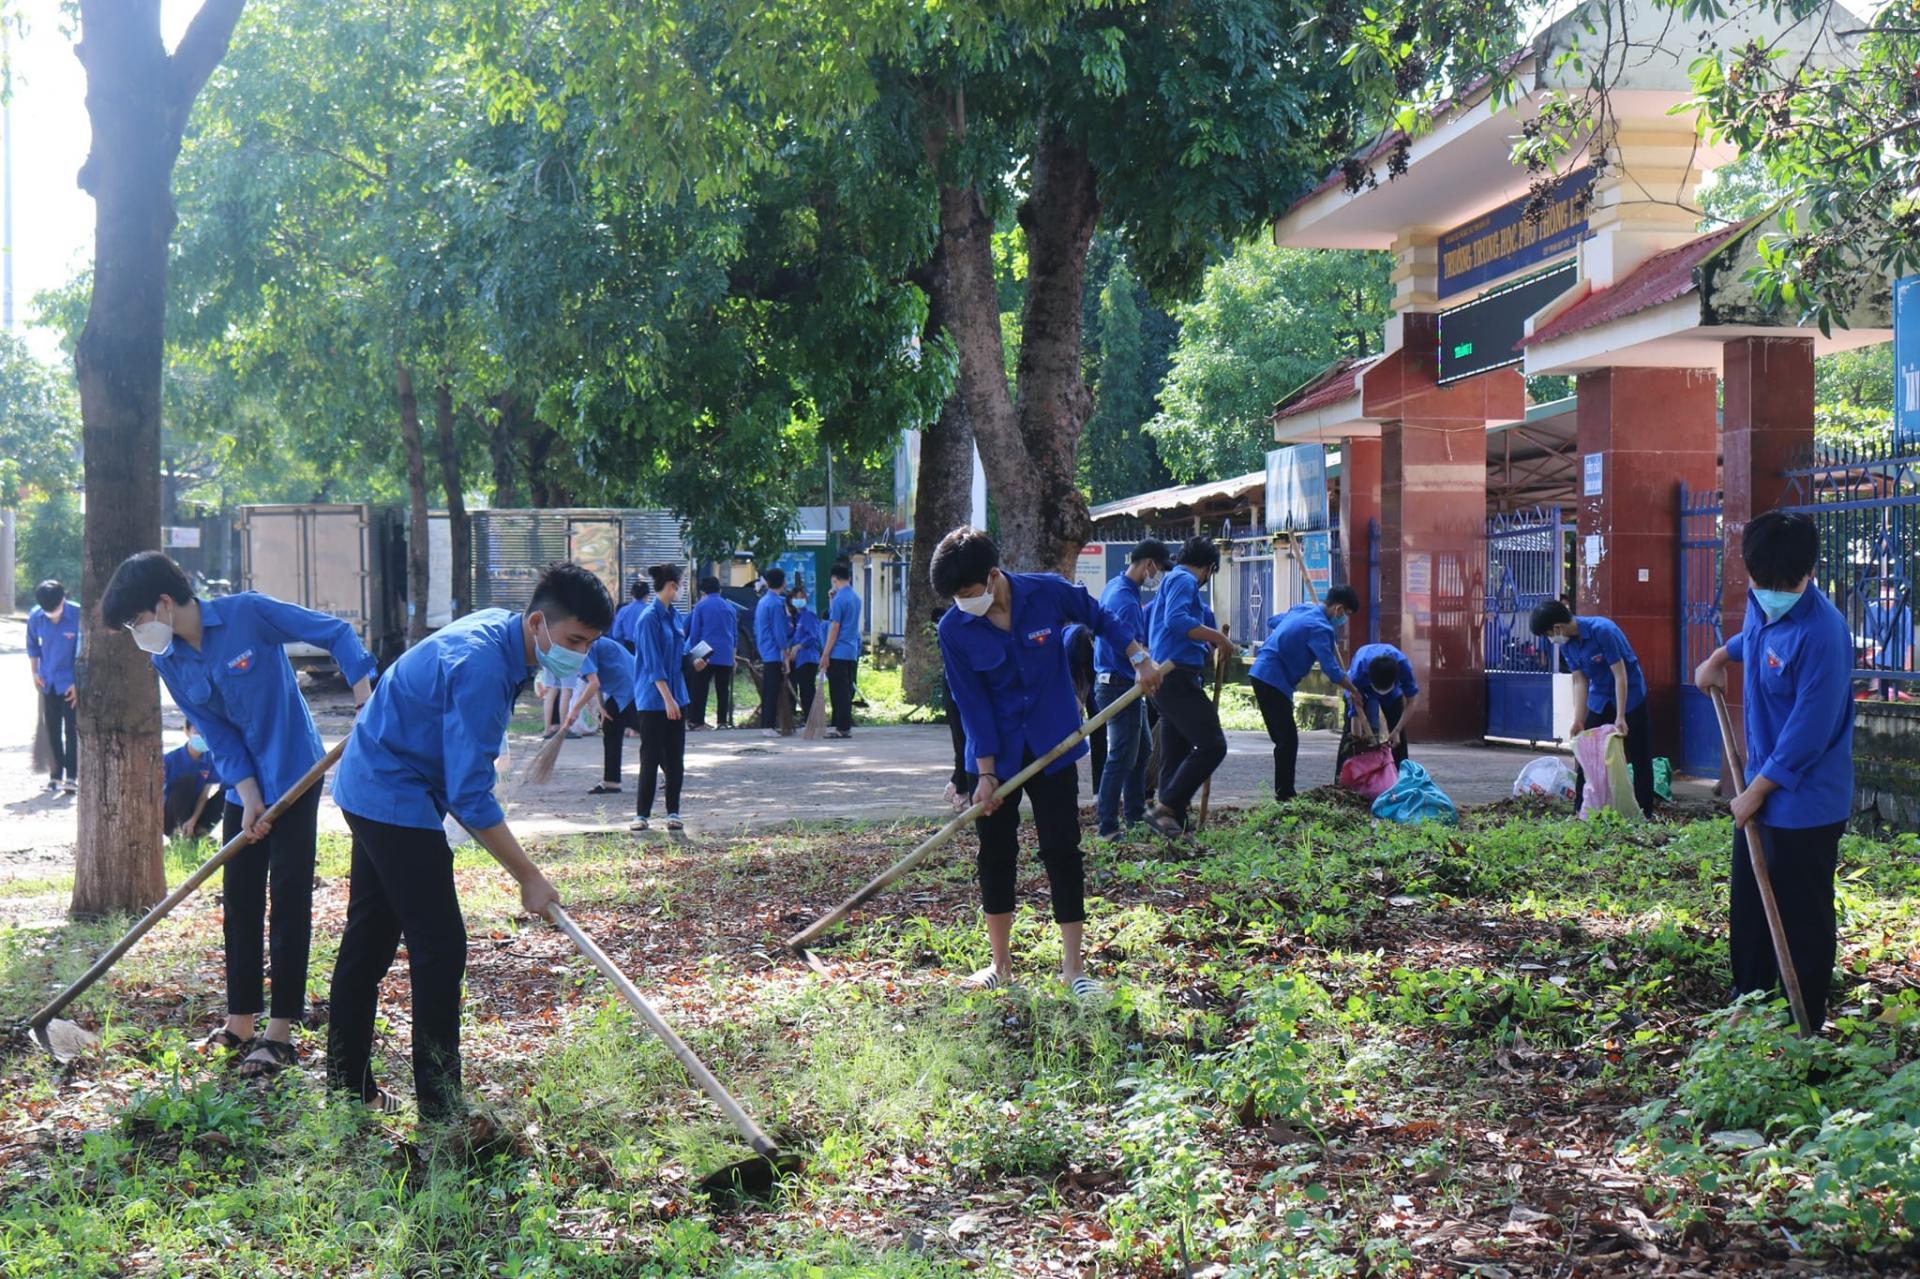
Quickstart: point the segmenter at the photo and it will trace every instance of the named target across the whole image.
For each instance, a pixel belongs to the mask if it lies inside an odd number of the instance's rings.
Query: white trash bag
[[[1513,786],[1513,795],[1517,797],[1533,795],[1572,801],[1575,797],[1575,774],[1562,759],[1554,757],[1540,757],[1531,761],[1522,768]]]

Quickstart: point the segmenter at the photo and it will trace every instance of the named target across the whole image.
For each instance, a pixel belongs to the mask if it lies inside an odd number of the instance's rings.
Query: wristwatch
[[[1130,662],[1137,667],[1145,664],[1149,659],[1149,653],[1144,648],[1129,655]]]

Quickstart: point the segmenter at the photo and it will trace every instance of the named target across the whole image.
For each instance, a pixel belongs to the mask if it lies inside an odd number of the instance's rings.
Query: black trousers
[[[275,821],[267,838],[243,847],[223,868],[223,919],[228,1013],[245,1015],[268,1011],[272,1018],[300,1019],[304,1014],[310,950],[312,897],[321,786],[314,786]],[[228,802],[223,814],[223,843],[232,840],[242,829],[243,808]],[[268,1010],[263,991],[263,932],[267,933],[266,956],[271,961],[272,1001]]]
[[[42,718],[47,732],[51,755],[50,778],[54,781],[77,779],[77,727],[75,707],[68,704],[65,695],[45,690],[40,693]]]
[[[665,710],[638,710],[637,715],[640,737],[640,768],[637,815],[650,818],[659,773],[664,771],[666,810],[670,815],[679,813],[683,777],[687,722],[685,718],[669,719]]]
[[[1090,786],[1093,794],[1097,797],[1103,776],[1107,754],[1107,733],[1103,730],[1090,734],[1088,741],[1090,753]],[[1083,720],[1092,718],[1098,710],[1093,689],[1089,689],[1089,694],[1082,708]]]
[[[977,863],[983,909],[988,915],[1012,914],[1016,901],[1019,813],[1023,795],[1032,808],[1040,855],[1048,875],[1053,916],[1061,924],[1084,922],[1084,867],[1080,844],[1077,768],[1069,766],[1035,776],[1019,789],[1007,795],[995,813],[975,820],[979,844]]]
[[[453,855],[443,830],[410,828],[374,821],[349,812],[345,816],[353,837],[349,901],[332,984],[327,1059],[329,1085],[372,1101],[376,1094],[371,1057],[379,985],[392,964],[400,939],[406,940],[410,973],[414,1084],[421,1116],[428,1119],[450,1119],[461,1112],[460,1005],[468,942],[453,876]]]
[[[1227,755],[1227,743],[1206,688],[1202,666],[1178,666],[1165,674],[1157,699],[1162,729],[1159,802],[1184,821],[1192,798]]]
[[[1834,890],[1838,846],[1845,822],[1810,828],[1769,827],[1760,831],[1764,855],[1787,941],[1811,1021],[1817,1029],[1824,1021],[1837,947]],[[1773,946],[1743,832],[1736,830],[1731,874],[1729,940],[1734,995],[1778,989],[1781,985]]]
[[[1262,679],[1255,678],[1250,680],[1266,730],[1273,745],[1273,788],[1276,801],[1283,802],[1295,798],[1299,738],[1291,696]]]
[[[1651,727],[1647,705],[1644,698],[1641,705],[1627,714],[1626,719],[1628,730],[1625,751],[1632,768],[1635,799],[1643,815],[1652,816],[1655,801]],[[1614,705],[1610,704],[1599,711],[1588,710],[1584,726],[1589,729],[1615,723],[1618,716]],[[1576,806],[1584,792],[1584,773],[1576,761]]]
[[[603,785],[619,786],[622,775],[625,730],[635,724],[633,708],[621,707],[609,699],[603,699],[604,713],[602,717],[603,759]]]
[[[780,726],[780,706],[786,694],[786,672],[778,660],[762,663],[760,726],[765,729],[779,730]]]
[[[203,792],[212,789],[189,777],[178,780],[166,789],[164,804],[163,832],[169,836],[181,830],[192,816]],[[190,838],[197,838],[210,832],[216,820],[220,817],[223,806],[216,798],[209,798],[208,804],[202,809],[200,819],[193,830],[182,832]]]
[[[796,666],[791,674],[799,702],[798,713],[802,722],[810,714],[816,690],[819,667],[818,663],[804,663]]]
[[[853,706],[857,675],[858,659],[830,658],[828,662],[828,681],[830,698],[831,726],[839,732],[850,733],[853,723]]]
[[[692,670],[688,678],[690,715],[693,723],[705,723],[709,687],[711,684],[716,698],[714,724],[720,726],[733,726],[733,680],[735,669],[733,665],[719,666],[710,663],[703,668]]]

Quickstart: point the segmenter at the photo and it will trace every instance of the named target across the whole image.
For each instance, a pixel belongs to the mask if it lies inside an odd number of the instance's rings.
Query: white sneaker
[[[773,738],[779,738],[781,735],[777,729],[765,729],[764,732],[765,736]]]
[[[64,793],[69,794],[73,794],[77,792],[77,779],[69,779],[61,783],[60,789]]]

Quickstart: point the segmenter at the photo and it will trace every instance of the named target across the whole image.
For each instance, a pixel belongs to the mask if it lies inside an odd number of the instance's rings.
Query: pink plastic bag
[[[1398,775],[1391,746],[1382,745],[1363,750],[1347,760],[1340,770],[1339,781],[1341,786],[1371,801],[1392,787]]]
[[[1625,757],[1624,742],[1612,724],[1580,732],[1573,740],[1573,752],[1585,777],[1579,816],[1586,818],[1603,809],[1611,808],[1628,816],[1638,818],[1642,816],[1633,792],[1631,773]]]

